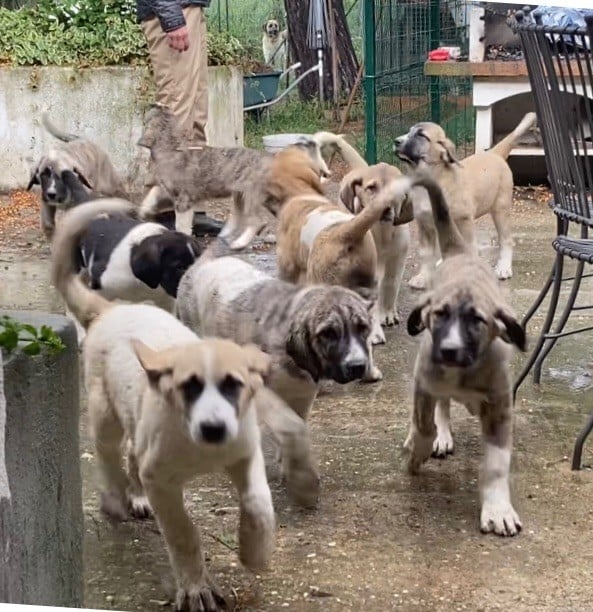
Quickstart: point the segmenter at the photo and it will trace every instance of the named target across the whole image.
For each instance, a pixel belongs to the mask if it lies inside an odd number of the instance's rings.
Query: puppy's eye
[[[368,325],[367,324],[362,322],[358,322],[355,326],[355,330],[358,336],[365,336],[369,334],[370,329]]]
[[[327,341],[335,341],[339,339],[338,332],[332,327],[325,327],[318,332],[318,336],[323,339]]]
[[[244,387],[244,383],[231,375],[227,375],[218,385],[221,395],[230,402],[234,403],[237,401],[243,387]]]
[[[365,186],[365,190],[370,193],[376,193],[378,190],[378,186],[376,183],[372,183]]]
[[[190,404],[196,401],[199,397],[203,391],[204,387],[204,383],[195,376],[193,376],[181,384],[181,389],[186,403]]]

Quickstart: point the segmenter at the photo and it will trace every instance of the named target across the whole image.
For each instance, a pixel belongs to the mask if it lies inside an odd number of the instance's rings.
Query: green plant
[[[7,316],[0,317],[0,348],[4,348],[9,353],[16,349],[19,343],[25,343],[22,349],[25,354],[30,355],[36,355],[40,353],[42,346],[47,347],[51,353],[58,353],[66,348],[63,342],[53,329],[48,326],[42,326],[38,329],[32,325],[22,323]]]

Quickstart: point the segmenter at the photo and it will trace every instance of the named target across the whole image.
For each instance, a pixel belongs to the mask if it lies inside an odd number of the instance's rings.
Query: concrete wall
[[[83,605],[83,574],[82,559],[83,523],[79,441],[79,393],[78,350],[74,325],[67,317],[31,312],[0,312],[36,326],[50,325],[61,337],[68,348],[55,356],[44,353],[33,358],[18,352],[0,355],[0,602],[77,607]]]
[[[0,68],[0,191],[26,187],[32,169],[41,155],[57,141],[43,129],[40,120],[41,112],[47,111],[55,124],[64,130],[85,136],[102,146],[110,155],[115,167],[127,178],[131,189],[142,187],[148,152],[136,146],[142,130],[142,109],[151,99],[151,85],[150,74],[146,68],[115,67],[77,70],[73,68],[43,67],[38,68]],[[210,117],[207,127],[209,142],[214,146],[234,146],[243,144],[243,99],[242,76],[238,69],[227,67],[210,67],[209,72],[209,109]]]

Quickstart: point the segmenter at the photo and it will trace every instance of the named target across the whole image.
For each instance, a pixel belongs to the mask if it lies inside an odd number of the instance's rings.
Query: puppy
[[[230,239],[234,249],[245,248],[267,223],[258,215],[266,208],[274,208],[273,197],[269,190],[268,177],[274,154],[245,148],[231,148],[201,147],[183,148],[174,118],[169,110],[161,106],[154,105],[147,114],[145,131],[138,144],[150,149],[158,186],[150,191],[141,206],[141,215],[149,214],[156,204],[156,197],[160,192],[175,201],[176,211],[182,213],[189,211],[201,201],[233,196],[233,208],[230,217],[220,235]],[[302,149],[301,153],[308,157],[310,166],[317,172],[329,175],[329,171],[321,155],[318,144],[311,138],[306,138],[293,148]],[[285,150],[277,154],[282,156]],[[244,232],[242,226],[248,227]]]
[[[70,210],[57,230],[53,250],[53,280],[68,306],[89,330],[83,356],[90,426],[96,449],[97,465],[102,480],[101,509],[115,520],[154,514],[163,533],[178,586],[176,610],[224,610],[224,598],[204,565],[199,536],[183,506],[183,489],[187,481],[199,474],[225,470],[237,489],[240,508],[239,533],[239,558],[252,571],[267,566],[274,546],[275,521],[270,491],[266,479],[257,418],[284,410],[279,399],[262,385],[270,367],[270,358],[252,345],[243,347],[225,339],[202,340],[169,313],[149,305],[113,304],[83,284],[75,271],[75,251],[89,223],[101,213],[118,214],[121,208],[117,202],[99,201]],[[121,468],[122,443],[128,442],[128,474]]]
[[[277,20],[271,19],[266,22],[263,27],[262,48],[265,63],[279,70],[285,70],[287,66],[287,38],[288,34],[286,29],[281,31]]]
[[[513,344],[523,351],[527,348],[525,333],[501,295],[497,280],[490,267],[464,240],[454,224],[441,188],[432,178],[425,176],[416,180],[428,190],[443,261],[435,270],[432,287],[410,314],[407,323],[408,333],[414,336],[423,332],[414,370],[414,402],[411,426],[405,446],[409,451],[408,469],[415,474],[430,455],[444,456],[454,450],[449,421],[449,404],[452,399],[464,404],[469,411],[481,419],[484,444],[484,455],[480,485],[481,507],[480,523],[482,531],[511,536],[516,535],[521,528],[521,522],[511,503],[509,485],[509,476],[512,446],[512,391],[509,365]]]
[[[377,253],[371,230],[389,208],[394,208],[398,215],[407,196],[408,181],[394,182],[387,186],[379,196],[370,198],[363,211],[357,215],[345,212],[324,196],[318,179],[285,158],[276,157],[273,166],[273,176],[283,177],[290,173],[292,177],[292,183],[282,182],[283,193],[292,195],[281,207],[278,214],[277,249],[277,259],[279,275],[282,280],[300,284],[320,284],[338,285],[349,288],[375,303],[377,296]],[[381,372],[373,365],[367,374],[365,380],[374,381],[381,379]]]
[[[498,278],[502,280],[512,278],[512,263],[513,241],[511,233],[510,217],[512,201],[513,179],[512,172],[506,161],[516,141],[529,131],[536,121],[536,113],[528,113],[514,130],[490,150],[477,153],[461,161],[457,160],[454,146],[440,126],[427,122],[414,125],[406,135],[396,139],[394,149],[398,157],[413,168],[426,166],[439,184],[451,206],[451,215],[463,238],[477,250],[473,221],[487,213],[491,214],[498,234],[500,249],[495,271]],[[415,203],[415,213],[420,235],[420,247],[421,269],[419,274],[410,280],[410,286],[419,289],[426,288],[438,257],[436,235],[428,200],[424,200]]]
[[[406,201],[398,218],[395,218],[393,208],[388,209],[379,220],[371,228],[377,252],[378,300],[372,339],[373,344],[385,343],[385,335],[381,326],[392,326],[399,323],[399,316],[397,308],[397,302],[410,242],[410,231],[408,223],[413,219],[411,199]],[[402,176],[396,167],[381,163],[370,167],[366,166],[352,170],[344,177],[340,186],[339,202],[347,210],[357,216],[364,208],[364,203],[374,199],[391,182]]]
[[[41,228],[49,238],[55,229],[55,215],[57,209],[66,209],[72,206],[71,193],[62,180],[62,172],[67,169],[75,174],[86,188],[104,196],[126,197],[126,192],[121,178],[115,170],[107,154],[97,145],[79,136],[63,132],[51,124],[45,112],[42,116],[42,122],[46,130],[64,144],[52,148],[41,159],[33,171],[26,190],[30,190],[35,184],[40,185],[42,197],[41,212]]]
[[[331,380],[344,384],[364,377],[370,365],[368,341],[371,325],[370,304],[355,293],[343,287],[322,285],[301,287],[274,278],[239,258],[226,256],[215,257],[226,252],[220,240],[190,269],[180,284],[178,295],[178,317],[191,328],[207,336],[218,336],[228,338],[240,343],[254,343],[272,357],[272,369],[266,383],[306,422],[322,380]],[[316,473],[310,468],[310,483],[315,482]],[[311,484],[308,489],[313,493],[318,489]]]

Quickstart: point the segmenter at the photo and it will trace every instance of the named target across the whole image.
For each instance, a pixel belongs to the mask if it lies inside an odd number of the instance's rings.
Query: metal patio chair
[[[534,383],[540,383],[543,362],[559,338],[592,330],[593,326],[564,331],[571,312],[592,309],[593,305],[575,305],[582,279],[593,275],[584,273],[585,264],[593,264],[593,240],[589,239],[589,232],[593,225],[593,156],[593,118],[593,15],[586,18],[586,28],[545,26],[519,12],[516,16],[515,29],[520,35],[544,146],[546,164],[553,197],[550,205],[556,217],[556,236],[552,243],[556,256],[551,272],[539,295],[522,321],[523,328],[538,310],[549,293],[551,298],[539,337],[514,386],[514,395],[532,368]],[[573,469],[580,469],[582,444],[593,427],[593,415],[579,436],[574,450]],[[563,309],[558,311],[561,285],[572,282],[568,297]],[[565,257],[577,262],[574,276],[563,277]],[[569,236],[571,230],[576,236]]]

